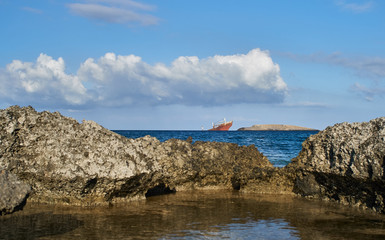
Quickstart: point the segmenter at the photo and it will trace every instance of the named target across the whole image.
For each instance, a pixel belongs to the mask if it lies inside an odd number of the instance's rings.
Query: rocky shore
[[[131,200],[153,195],[191,189],[240,189],[242,185],[247,183],[249,178],[268,174],[275,169],[267,159],[254,147],[239,146],[231,143],[201,142],[192,143],[191,139],[186,141],[172,139],[162,143],[155,138],[148,136],[137,139],[128,139],[104,128],[92,121],[84,121],[80,124],[76,120],[65,117],[58,113],[37,112],[31,107],[22,108],[14,106],[0,112],[0,169],[5,169],[16,175],[19,179],[30,186],[32,190],[27,201],[76,205],[98,205]]]
[[[210,189],[239,190],[245,192],[297,194],[310,198],[320,198],[368,208],[384,213],[385,186],[383,181],[385,156],[385,118],[378,118],[368,123],[338,124],[314,135],[305,141],[301,153],[286,168],[276,168],[253,146],[247,147],[229,143],[207,142],[198,142],[192,143],[192,139],[182,140],[173,139],[163,142],[149,136],[137,139],[129,139],[110,131],[91,121],[78,122],[59,113],[37,112],[31,107],[13,106],[0,112],[0,188],[6,189],[21,189],[13,192],[13,200],[0,201],[1,214],[6,214],[21,208],[25,200],[45,203],[90,206],[130,201],[155,195],[195,189]]]

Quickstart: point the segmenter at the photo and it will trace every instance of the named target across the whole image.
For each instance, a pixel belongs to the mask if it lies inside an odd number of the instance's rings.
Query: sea
[[[318,131],[187,131],[155,130],[112,130],[115,132],[129,138],[137,138],[149,135],[155,137],[160,141],[163,142],[169,139],[174,138],[182,140],[186,140],[188,137],[192,137],[193,141],[205,141],[226,142],[238,144],[240,146],[247,146],[254,145],[261,153],[267,157],[274,166],[279,167],[284,167],[290,162],[292,158],[296,157],[302,148],[302,142],[308,138],[311,135],[318,133]]]
[[[147,239],[251,239],[288,239],[292,240],[303,239],[385,239],[385,216],[355,207],[344,206],[336,203],[285,195],[244,193],[235,190],[229,191],[211,190],[207,191],[190,191],[150,197],[146,199],[108,206],[88,207],[49,205],[28,202],[24,209],[10,215],[0,216],[0,239]],[[114,130],[118,133],[129,138],[136,138],[150,135],[164,141],[173,138],[184,140],[191,136],[194,141],[206,141],[229,142],[241,145],[255,145],[276,167],[283,167],[301,151],[301,143],[317,131],[237,131],[219,132],[197,131],[146,131]]]

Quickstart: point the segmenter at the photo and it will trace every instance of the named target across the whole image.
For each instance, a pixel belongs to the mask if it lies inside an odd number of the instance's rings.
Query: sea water
[[[296,157],[302,148],[302,142],[311,135],[316,133],[319,131],[155,131],[133,130],[113,130],[116,132],[128,138],[137,138],[149,135],[155,137],[162,142],[172,138],[184,140],[191,136],[193,141],[205,141],[228,142],[237,144],[241,146],[245,145],[246,146],[255,145],[261,153],[263,153],[275,167],[281,167],[285,166],[290,162],[292,158]]]

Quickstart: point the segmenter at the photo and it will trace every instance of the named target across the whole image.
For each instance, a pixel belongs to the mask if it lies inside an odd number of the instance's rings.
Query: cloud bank
[[[124,56],[108,53],[98,59],[90,58],[83,62],[75,75],[65,73],[65,61],[61,58],[55,59],[44,54],[40,55],[34,63],[15,60],[4,69],[0,69],[0,98],[4,101],[16,104],[35,104],[39,106],[57,106],[74,108],[93,107],[97,106],[116,107],[135,105],[149,106],[174,104],[194,106],[213,106],[244,103],[278,103],[283,101],[287,91],[287,85],[280,76],[279,65],[273,62],[268,52],[255,49],[246,54],[242,54],[223,56],[216,56],[200,59],[195,56],[183,56],[176,59],[168,66],[162,63],[151,65],[143,61],[140,57],[133,55]]]
[[[129,0],[84,0],[83,2],[77,3],[72,3],[67,5],[72,13],[86,18],[100,21],[109,23],[128,24],[153,25],[158,23],[159,19],[152,15],[147,13],[148,11],[152,11],[156,8],[154,6],[140,3],[135,1]]]

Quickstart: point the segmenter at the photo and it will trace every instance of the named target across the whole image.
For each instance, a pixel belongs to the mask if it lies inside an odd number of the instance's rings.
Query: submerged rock
[[[379,212],[385,212],[385,178],[384,174],[385,168],[385,118],[383,117],[362,123],[342,123],[329,127],[315,135],[310,136],[302,145],[303,147],[300,153],[287,168],[296,169],[299,173],[295,181],[295,192],[308,197],[315,197],[333,200],[346,204],[361,206],[367,207]]]
[[[0,112],[0,167],[8,170],[33,187],[29,198],[33,201],[53,203],[64,203],[76,205],[93,205],[130,200],[131,199],[188,189],[208,189],[212,188],[231,189],[240,189],[247,184],[248,180],[254,178],[256,171],[260,175],[273,169],[272,164],[253,146],[249,147],[228,143],[204,142],[195,142],[172,139],[162,143],[155,138],[148,136],[137,139],[129,139],[110,131],[91,121],[84,121],[80,124],[76,120],[65,117],[58,113],[42,112],[37,112],[31,107],[23,107],[13,106]]]
[[[8,214],[20,209],[25,205],[26,199],[28,195],[31,190],[30,186],[20,181],[14,174],[10,173],[6,170],[0,170],[0,215]]]

